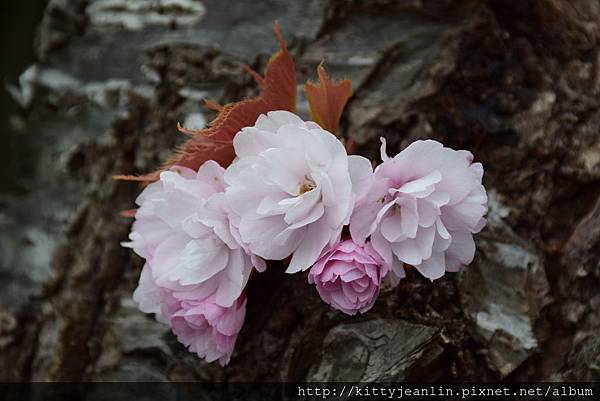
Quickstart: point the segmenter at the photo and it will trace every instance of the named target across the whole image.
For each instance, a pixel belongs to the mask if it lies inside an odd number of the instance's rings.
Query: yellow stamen
[[[305,176],[303,181],[301,182],[299,190],[299,195],[301,195],[314,189],[316,185],[315,184],[313,180],[309,177]]]

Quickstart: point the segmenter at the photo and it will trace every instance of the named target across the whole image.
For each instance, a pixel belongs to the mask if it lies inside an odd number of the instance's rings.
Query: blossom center
[[[301,183],[300,182],[299,192],[299,196],[305,193],[310,191],[316,187],[316,185],[314,181],[311,177],[305,176]]]

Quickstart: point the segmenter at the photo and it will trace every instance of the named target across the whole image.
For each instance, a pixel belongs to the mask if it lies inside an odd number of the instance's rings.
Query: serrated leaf
[[[304,88],[310,107],[311,116],[315,122],[325,129],[337,135],[340,119],[344,109],[349,99],[352,95],[352,88],[351,81],[347,79],[339,81],[335,81],[330,78],[322,64],[320,64],[317,69],[319,82],[315,83],[310,81],[306,83]]]

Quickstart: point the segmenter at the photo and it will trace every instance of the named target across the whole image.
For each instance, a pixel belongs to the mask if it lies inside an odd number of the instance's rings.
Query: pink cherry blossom
[[[225,173],[226,197],[231,209],[236,216],[235,220],[242,240],[253,253],[266,259],[280,260],[292,255],[287,272],[292,273],[307,269],[315,262],[325,247],[338,241],[343,226],[348,224],[356,193],[360,191],[365,176],[371,173],[371,168],[368,160],[359,156],[348,156],[341,142],[332,134],[324,130],[313,122],[305,122],[294,114],[286,111],[274,111],[259,117],[254,126],[244,128],[235,136],[234,145],[237,158]]]
[[[203,300],[193,300],[181,301],[177,310],[172,314],[171,325],[173,332],[181,343],[185,345],[189,350],[209,362],[218,360],[223,367],[228,363],[233,352],[237,337],[242,327],[246,311],[246,300],[243,293],[230,307],[222,307],[216,303],[214,295]]]
[[[474,257],[475,247],[472,234],[479,232],[486,224],[484,216],[487,211],[487,194],[482,184],[483,168],[480,163],[473,163],[473,156],[470,152],[452,150],[433,140],[416,141],[393,158],[386,156],[385,141],[382,137],[381,155],[383,162],[375,170],[368,189],[358,201],[350,222],[350,232],[355,241],[363,243],[369,236],[373,247],[395,274],[392,281],[397,281],[405,276],[402,263],[413,265],[423,275],[432,280],[439,278],[447,271],[456,271],[463,265],[469,264]]]
[[[388,270],[382,263],[380,256],[373,250],[369,243],[362,246],[351,240],[345,240],[332,247],[324,253],[309,271],[308,280],[310,284],[316,284],[317,291],[323,300],[334,308],[342,311],[350,315],[354,315],[358,312],[364,313],[372,307],[379,293],[381,282]]]
[[[216,293],[206,294],[207,286],[197,285],[192,289],[188,288],[184,291],[176,291],[157,285],[153,278],[152,267],[148,262],[143,268],[138,287],[135,290],[133,298],[143,312],[155,314],[157,320],[170,326],[180,342],[193,352],[208,362],[219,360],[222,366],[228,363],[234,348],[237,336],[242,327],[245,315],[246,301],[243,294],[227,307],[220,306],[216,302]]]
[[[201,291],[205,295],[215,293],[215,302],[222,307],[231,306],[240,295],[249,277],[253,265],[264,270],[264,262],[248,253],[236,239],[239,235],[228,218],[229,212],[225,201],[223,177],[224,169],[213,161],[208,161],[196,172],[186,168],[176,167],[160,174],[160,180],[146,187],[136,201],[139,206],[130,236],[131,241],[122,245],[132,248],[152,265],[152,279],[158,287],[181,293]]]

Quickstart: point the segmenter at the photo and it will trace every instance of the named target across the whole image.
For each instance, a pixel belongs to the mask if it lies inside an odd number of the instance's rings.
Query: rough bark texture
[[[217,381],[438,380],[591,380],[600,378],[600,89],[600,7],[595,0],[479,1],[283,1],[49,0],[36,45],[39,62],[27,69],[12,92],[24,111],[12,120],[20,127],[19,148],[14,158],[21,192],[0,196],[0,381],[163,380]],[[322,57],[333,76],[351,78],[356,92],[343,118],[341,130],[360,144],[359,154],[377,157],[380,135],[387,136],[389,152],[398,151],[416,138],[435,138],[454,148],[471,150],[486,169],[484,181],[490,195],[490,223],[477,239],[478,251],[472,266],[432,283],[411,272],[398,288],[384,290],[372,311],[360,317],[347,317],[323,304],[303,274],[287,275],[276,265],[250,282],[247,319],[229,367],[207,364],[186,351],[162,325],[138,311],[130,298],[141,270],[141,260],[118,244],[127,237],[130,222],[117,212],[131,207],[140,187],[110,179],[114,173],[145,173],[157,167],[183,138],[176,132],[176,122],[199,127],[214,116],[200,105],[202,97],[225,102],[256,93],[256,87],[239,62],[261,69],[275,46],[271,26],[279,18],[297,64],[300,84],[313,75]],[[307,102],[301,98],[299,112],[306,114]]]

